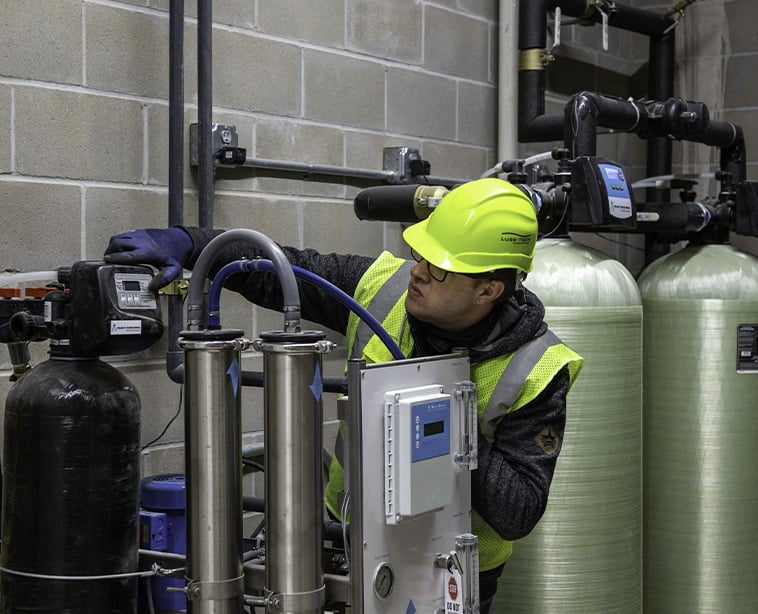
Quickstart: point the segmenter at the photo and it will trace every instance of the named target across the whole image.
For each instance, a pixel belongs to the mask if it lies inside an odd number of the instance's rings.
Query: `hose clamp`
[[[536,48],[527,49],[521,50],[519,54],[519,70],[544,71],[546,65],[554,60],[555,56],[544,49]]]
[[[325,605],[325,585],[315,590],[298,593],[274,593],[267,590],[267,602],[269,607],[272,612],[309,612],[319,610]]]
[[[207,600],[225,600],[244,596],[244,574],[236,578],[218,581],[200,581],[188,580],[186,587],[180,588],[174,588],[173,592],[184,592],[188,600],[192,601]]]

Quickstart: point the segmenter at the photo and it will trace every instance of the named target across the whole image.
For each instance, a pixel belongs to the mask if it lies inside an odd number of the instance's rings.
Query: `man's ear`
[[[480,304],[492,303],[496,301],[502,296],[505,291],[505,284],[503,281],[496,279],[486,279],[479,288],[479,292],[477,296],[477,302],[482,303]]]

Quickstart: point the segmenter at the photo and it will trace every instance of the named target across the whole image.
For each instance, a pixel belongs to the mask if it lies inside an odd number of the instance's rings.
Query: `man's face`
[[[411,269],[405,305],[407,312],[420,320],[446,330],[456,331],[465,329],[482,319],[492,308],[491,301],[485,299],[485,287],[490,281],[479,279],[473,279],[464,275],[445,272],[433,266],[429,267],[426,261],[421,259]],[[442,282],[436,280],[445,278]]]

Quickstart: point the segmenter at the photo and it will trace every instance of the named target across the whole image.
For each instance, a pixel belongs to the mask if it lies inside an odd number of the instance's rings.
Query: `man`
[[[519,282],[532,268],[538,223],[532,202],[516,186],[495,177],[468,182],[449,192],[428,218],[406,229],[402,235],[411,248],[414,263],[385,252],[377,258],[333,254],[283,247],[290,262],[329,280],[369,310],[395,340],[407,357],[439,355],[463,346],[469,350],[472,380],[477,383],[479,423],[479,467],[472,475],[473,530],[479,537],[481,613],[491,612],[498,579],[512,550],[511,541],[527,535],[543,514],[554,469],[563,439],[567,393],[582,365],[582,359],[548,331],[541,302]],[[113,237],[106,251],[106,261],[151,264],[161,269],[155,281],[160,286],[179,275],[183,266],[191,267],[211,237],[198,228],[145,229]],[[392,360],[386,346],[355,317],[319,288],[301,286],[301,317],[345,334],[350,357],[363,357],[368,363]],[[281,287],[273,274],[252,273],[235,275],[225,284],[260,306],[282,309]],[[338,492],[343,489],[341,459],[335,453],[324,501],[331,512],[339,517]],[[259,256],[249,245],[236,244],[224,251],[216,261],[214,271],[230,261]]]

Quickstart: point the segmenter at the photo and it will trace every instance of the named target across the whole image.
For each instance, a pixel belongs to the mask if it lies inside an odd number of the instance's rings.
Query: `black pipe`
[[[522,143],[531,142],[543,142],[563,139],[564,129],[564,119],[562,115],[545,115],[545,88],[546,76],[544,70],[519,70],[518,77],[518,141]]]
[[[675,31],[673,30],[661,36],[651,37],[649,43],[648,94],[652,100],[665,100],[673,97],[673,90],[675,67]],[[652,177],[671,174],[673,162],[673,144],[671,139],[666,137],[656,137],[649,140],[647,144],[647,153],[646,172],[648,177]],[[646,191],[646,200],[652,202],[670,201],[670,191],[651,188]]]
[[[584,91],[574,95],[566,105],[564,113],[564,145],[569,151],[572,158],[579,156],[596,156],[596,134],[598,126],[630,132],[636,130],[644,117],[644,109],[639,105],[629,101]]]
[[[646,10],[615,3],[614,10],[608,12],[608,22],[609,26],[650,36],[662,35],[673,23],[673,18]],[[602,22],[602,16],[599,11],[594,9],[587,0],[548,0],[546,6],[548,10],[553,11],[559,6],[563,14],[598,23]]]
[[[184,177],[184,85],[183,77],[184,59],[184,0],[171,0],[169,10],[169,129],[168,226],[182,225],[184,221],[184,208],[183,199]],[[183,354],[178,345],[178,337],[183,327],[183,304],[182,297],[178,295],[170,295],[167,300],[168,344],[166,359],[166,368],[170,373],[181,362]]]
[[[547,13],[559,6],[564,14],[575,17],[580,17],[593,21],[601,21],[601,15],[591,7],[587,0],[519,0],[519,49],[518,136],[518,142],[540,142],[564,139],[564,115],[545,115],[545,69],[543,59],[547,42]],[[615,10],[609,17],[609,26],[663,38],[668,37],[663,33],[674,23],[672,18],[646,10],[615,4]],[[667,55],[662,61],[667,64],[673,61],[673,50],[670,60]],[[673,71],[665,73],[665,78],[670,77],[673,84]],[[651,55],[658,48],[651,45]],[[666,46],[661,48],[668,53]]]
[[[746,153],[743,132],[739,126],[735,126],[737,132],[735,141],[732,145],[722,148],[720,152],[720,170],[730,173],[732,180],[736,182],[746,181]]]
[[[518,44],[519,49],[522,50],[535,48],[540,49],[544,49],[547,43],[547,15],[546,0],[520,0],[519,5],[519,21]]]
[[[213,178],[214,165],[212,139],[212,0],[198,0],[197,6],[198,18],[197,34],[198,98],[198,222],[200,227],[206,230],[213,229],[213,199],[214,195]]]
[[[632,233],[659,233],[684,238],[689,232],[700,232],[710,225],[719,223],[714,217],[712,210],[699,203],[692,202],[680,203],[662,202],[664,203],[645,203],[643,207],[644,211],[638,211],[637,227],[628,231]]]

